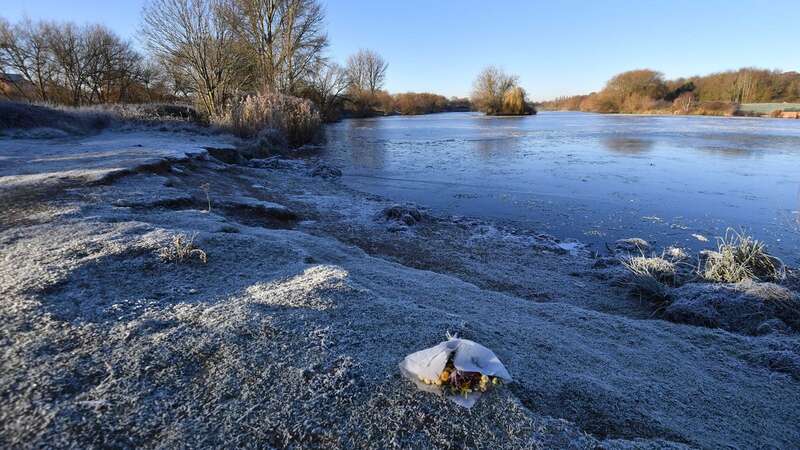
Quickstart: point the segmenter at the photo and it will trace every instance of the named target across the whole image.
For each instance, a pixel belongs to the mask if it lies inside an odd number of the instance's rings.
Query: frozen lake
[[[574,238],[600,249],[619,238],[642,237],[660,246],[675,244],[694,249],[709,248],[728,227],[741,229],[766,242],[772,251],[794,265],[800,260],[800,121],[773,119],[604,115],[564,112],[543,112],[536,116],[492,118],[473,113],[451,113],[422,116],[347,120],[327,126],[323,158],[343,168],[344,182],[354,188],[398,200],[415,202],[441,213],[471,216],[525,225],[561,238]]]

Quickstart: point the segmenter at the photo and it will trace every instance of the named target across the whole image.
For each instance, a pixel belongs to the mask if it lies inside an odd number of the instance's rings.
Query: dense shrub
[[[394,113],[395,109],[395,102],[393,96],[386,91],[380,90],[374,93],[375,105],[379,113],[381,113],[384,115],[389,115]]]
[[[347,116],[354,117],[370,117],[378,115],[389,115],[395,113],[395,104],[394,99],[391,94],[382,90],[378,90],[373,93],[367,90],[359,90],[352,88],[347,93],[344,111]]]
[[[321,125],[321,117],[312,102],[308,100],[273,92],[266,92],[247,96],[231,104],[224,115],[217,120],[219,125],[242,137],[254,137],[265,132],[273,132],[284,138],[290,147],[297,147],[310,142],[318,135]]]
[[[608,81],[603,91],[604,94],[609,97],[618,105],[622,108],[625,108],[625,103],[631,101],[637,103],[630,106],[638,106],[644,102],[645,106],[648,100],[655,100],[662,99],[667,93],[667,89],[662,73],[646,69],[642,69],[620,73]]]
[[[449,109],[449,101],[444,96],[428,93],[420,93],[408,92],[394,95],[394,107],[397,112],[404,115],[413,115],[443,112]]]
[[[616,113],[620,111],[619,106],[607,95],[603,93],[595,93],[583,99],[580,104],[580,110],[586,112],[612,113]]]
[[[541,103],[542,108],[551,110],[570,111],[578,111],[582,110],[582,103],[593,94],[588,95],[563,96],[551,101]]]
[[[693,109],[694,113],[703,115],[722,116],[732,116],[737,114],[738,110],[738,105],[733,103],[718,101],[710,101],[706,102],[701,102]]]

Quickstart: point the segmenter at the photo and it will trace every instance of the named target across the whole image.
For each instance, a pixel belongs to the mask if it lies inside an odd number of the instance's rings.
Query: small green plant
[[[209,260],[206,252],[199,248],[194,244],[195,234],[189,237],[182,233],[172,236],[171,245],[167,245],[159,250],[159,256],[163,261],[179,263],[191,262],[192,260],[196,260],[204,264]]]
[[[785,269],[783,263],[777,258],[768,254],[764,243],[754,239],[750,236],[728,229],[724,237],[718,238],[718,250],[708,255],[700,271],[703,278],[709,281],[725,283],[737,283],[748,280],[759,281],[782,281],[785,277]]]

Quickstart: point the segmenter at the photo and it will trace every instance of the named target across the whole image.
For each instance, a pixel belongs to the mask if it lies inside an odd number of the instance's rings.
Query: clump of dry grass
[[[238,101],[231,104],[224,115],[217,119],[218,125],[231,131],[240,136],[249,138],[254,137],[267,130],[273,130],[286,139],[286,143],[292,147],[297,147],[312,141],[318,134],[322,122],[319,114],[312,102],[308,100],[273,92],[267,92],[247,96]]]
[[[182,233],[173,236],[171,244],[164,247],[159,250],[159,257],[164,261],[169,262],[182,263],[189,262],[196,260],[204,264],[208,261],[207,253],[194,244],[195,234],[189,237]]]
[[[663,257],[655,256],[649,257],[642,255],[640,256],[631,256],[623,258],[621,262],[629,273],[624,282],[633,294],[659,305],[664,306],[669,302],[669,287],[676,285],[678,271],[675,263]]]
[[[647,275],[652,277],[662,283],[673,285],[676,281],[677,269],[675,264],[671,261],[659,256],[648,257],[644,256],[627,257],[622,260],[622,264],[632,273],[639,275]]]
[[[782,281],[785,277],[785,267],[779,259],[768,254],[764,243],[728,228],[724,237],[718,239],[718,251],[709,253],[701,270],[702,277],[710,282],[737,283],[748,280],[759,281]]]

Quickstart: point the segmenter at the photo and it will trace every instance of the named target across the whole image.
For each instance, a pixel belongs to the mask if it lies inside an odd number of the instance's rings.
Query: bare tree
[[[88,70],[92,62],[93,55],[89,55],[89,49],[86,30],[72,23],[65,23],[58,25],[54,24],[48,25],[45,33],[47,44],[51,52],[56,71],[56,76],[67,91],[69,103],[77,107],[82,103],[84,89],[88,75]]]
[[[362,49],[348,58],[346,69],[348,84],[348,98],[355,108],[356,112],[361,115],[368,113],[370,109],[380,106],[379,95],[385,81],[388,64],[380,55],[373,51]]]
[[[142,60],[139,66],[138,79],[144,89],[146,95],[147,101],[151,101],[165,97],[170,90],[170,77],[163,64],[151,58],[147,58]],[[174,96],[174,91],[171,92]]]
[[[101,25],[78,26],[73,23],[35,22],[26,19],[12,25],[0,18],[0,69],[11,72],[15,78],[24,81],[11,83],[17,91],[13,97],[31,101],[38,100],[72,104],[122,102],[148,100],[152,98],[143,80],[144,74],[143,58],[133,47],[130,42],[122,39],[110,29]]]
[[[371,50],[362,49],[355,54],[349,57],[347,63],[347,73],[350,84],[353,89],[363,92],[369,92],[372,96],[383,87],[385,80],[388,64],[382,56]]]
[[[731,101],[738,103],[753,101],[753,92],[756,87],[756,83],[754,71],[743,69],[737,73],[732,89],[733,93],[731,97]]]
[[[99,102],[103,103],[125,101],[127,90],[141,76],[141,56],[133,50],[130,43],[122,40],[110,30],[103,26],[96,25],[86,29],[86,86],[89,103]]]
[[[28,100],[40,100],[45,101],[49,100],[48,93],[48,86],[52,81],[53,73],[46,33],[47,26],[40,22],[35,24],[27,19],[13,26],[4,20],[0,24],[0,63],[20,74],[25,80],[35,87],[35,98],[31,98],[30,94],[20,87],[15,85],[21,95]]]
[[[334,63],[322,62],[313,70],[309,79],[309,86],[311,91],[308,96],[314,101],[321,112],[325,120],[330,120],[335,119],[336,110],[343,100],[343,96],[348,86],[347,75],[345,71],[342,67]]]
[[[677,111],[683,114],[688,114],[696,102],[696,98],[694,92],[683,92],[673,101],[673,105]]]
[[[294,93],[300,81],[309,76],[322,60],[322,54],[328,43],[327,36],[324,32],[324,13],[319,3],[315,0],[285,0],[284,25],[281,30],[283,42],[282,46],[283,66],[281,81],[281,87],[284,92]]]
[[[226,101],[240,89],[248,80],[247,62],[240,48],[232,29],[222,13],[222,0],[154,0],[145,7],[143,32],[148,48],[163,61],[170,65],[177,78],[190,81],[199,104],[213,117],[219,116],[223,112]]]
[[[328,44],[328,38],[324,31],[324,11],[317,0],[228,0],[226,4],[226,17],[257,64],[260,87],[270,90],[276,90],[286,93],[295,93],[300,86],[300,82],[309,77],[322,61],[322,55]]]

